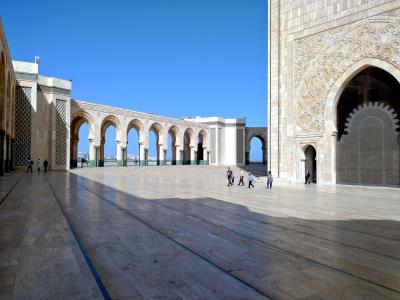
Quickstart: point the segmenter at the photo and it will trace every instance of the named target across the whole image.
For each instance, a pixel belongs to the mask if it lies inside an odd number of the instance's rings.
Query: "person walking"
[[[240,186],[240,185],[244,186],[244,174],[242,170],[240,173],[239,181],[238,185]]]
[[[231,170],[231,181],[232,185],[234,185],[234,181],[235,179],[233,170]]]
[[[48,162],[46,158],[43,163],[44,172],[47,172],[48,166]]]
[[[253,181],[254,181],[253,175],[250,173],[248,175],[248,188],[249,188],[253,187],[254,189]]]
[[[33,161],[30,157],[27,162],[27,166],[26,173],[28,173],[29,169],[31,173],[33,172],[32,170],[33,162]]]
[[[39,159],[41,158],[39,158],[36,163],[37,168],[38,172],[39,174],[40,172],[41,167],[42,169],[42,161]]]
[[[273,177],[271,171],[268,171],[267,178],[267,189],[272,189]]]
[[[305,184],[308,184],[306,183],[310,184],[311,179],[310,181],[311,176],[309,171],[307,171],[305,178]]]
[[[228,183],[227,186],[231,186],[232,184],[232,169],[231,171],[230,167],[228,167],[227,174]]]

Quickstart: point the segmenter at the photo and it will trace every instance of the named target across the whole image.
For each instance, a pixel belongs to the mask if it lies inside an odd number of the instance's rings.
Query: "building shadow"
[[[74,173],[51,173],[47,176],[57,198],[113,298],[128,297],[137,293],[144,298],[153,298],[179,295],[187,299],[201,286],[200,296],[204,296],[211,291],[223,299],[257,299],[262,298],[285,299],[297,298],[352,299],[359,297],[366,299],[395,299],[400,297],[400,236],[400,222],[393,220],[342,220],[336,221],[317,218],[310,220],[293,217],[282,213],[251,209],[245,204],[241,205],[214,198],[170,198],[160,199],[144,198],[125,192],[127,186],[113,187]],[[158,177],[133,180],[131,190],[139,189],[148,183],[152,192],[162,188],[158,183]]]

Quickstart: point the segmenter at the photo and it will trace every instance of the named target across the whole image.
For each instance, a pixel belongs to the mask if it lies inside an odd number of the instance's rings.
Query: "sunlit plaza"
[[[264,178],[258,178],[254,189],[235,185],[226,187],[225,168],[206,166],[178,166],[174,167],[86,168],[67,173],[53,172],[45,174],[15,173],[2,182],[2,194],[12,187],[0,209],[1,231],[1,299],[96,299],[108,295],[113,299],[400,299],[400,236],[398,190],[389,188],[372,188],[345,186],[325,186],[277,183],[271,190],[266,190]],[[240,169],[234,168],[234,174],[240,174]]]
[[[36,1],[34,6],[27,0],[1,0],[0,5],[0,300],[85,299],[184,299],[282,299],[315,300],[400,299],[400,0],[354,0],[182,1]]]

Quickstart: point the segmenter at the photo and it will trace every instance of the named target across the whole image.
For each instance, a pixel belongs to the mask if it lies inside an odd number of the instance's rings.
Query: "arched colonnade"
[[[72,168],[77,166],[78,162],[78,153],[79,131],[82,124],[87,123],[89,131],[89,165],[102,167],[104,164],[104,156],[105,134],[108,127],[113,126],[116,130],[117,165],[122,166],[127,166],[127,156],[128,136],[130,130],[136,130],[138,134],[139,152],[139,163],[142,167],[148,165],[149,159],[149,136],[151,131],[155,133],[156,141],[157,165],[167,165],[167,152],[171,150],[172,156],[171,164],[175,165],[188,164],[192,165],[203,164],[208,164],[209,158],[209,144],[208,137],[209,135],[207,126],[198,123],[164,117],[143,113],[100,105],[79,101],[71,101],[71,144],[70,142],[71,151],[70,155],[71,159],[70,165]],[[170,136],[172,142],[171,149],[168,149],[168,136]]]
[[[7,50],[5,40],[3,40],[4,35],[0,27],[0,176],[14,169],[15,141],[15,104],[16,82],[11,59]]]

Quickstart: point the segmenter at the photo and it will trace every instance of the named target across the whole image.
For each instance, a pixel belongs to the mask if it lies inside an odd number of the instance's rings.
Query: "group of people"
[[[235,179],[233,171],[229,166],[226,174],[228,182],[226,186],[230,186],[234,185],[234,181]],[[267,176],[267,189],[272,189],[273,177],[271,171],[268,171]],[[250,189],[251,187],[254,188],[253,182],[255,181],[253,176],[249,171],[247,179],[248,183],[248,188]],[[241,170],[240,174],[238,186],[242,185],[243,187],[244,185],[244,172],[242,171]]]
[[[36,161],[36,165],[38,173],[40,173],[40,171],[43,167],[45,173],[46,171],[47,173],[48,166],[48,162],[46,158],[43,162],[40,158]],[[27,164],[27,168],[26,170],[27,174],[30,170],[31,174],[33,172],[32,167],[33,169],[34,161],[32,159],[28,159]]]

